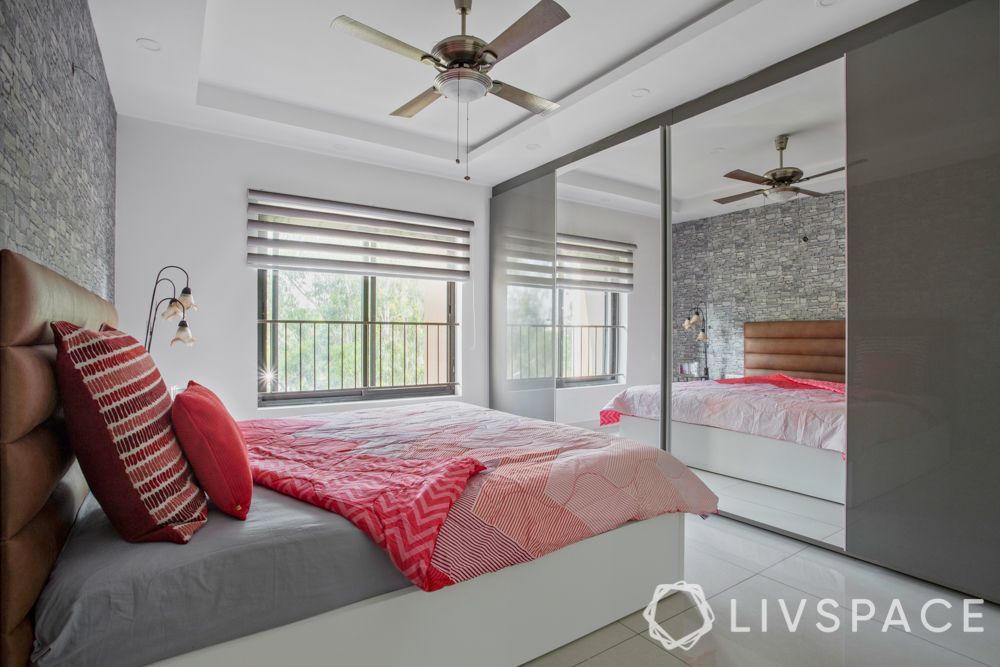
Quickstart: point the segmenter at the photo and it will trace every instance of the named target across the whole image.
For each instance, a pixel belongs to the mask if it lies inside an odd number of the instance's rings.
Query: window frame
[[[572,377],[563,377],[563,336],[556,336],[556,374],[555,383],[557,389],[615,384],[620,382],[622,375],[620,367],[621,359],[621,294],[613,291],[604,291],[605,309],[605,318],[608,324],[611,339],[608,346],[610,357],[608,365],[610,373],[604,375]],[[564,327],[564,297],[566,290],[571,288],[556,288],[556,328],[560,330]]]
[[[361,387],[287,392],[266,392],[263,379],[258,371],[257,386],[257,407],[325,404],[358,401],[455,395],[457,385],[457,358],[456,283],[452,281],[445,282],[446,295],[447,329],[446,343],[447,357],[446,367],[447,381],[443,383],[381,388],[369,386],[375,374],[377,359],[371,352],[374,346],[378,327],[374,325],[377,306],[377,276],[364,275],[363,279]],[[259,269],[257,285],[258,318],[257,337],[257,369],[269,368],[267,340],[276,340],[278,323],[267,324],[277,320],[279,304],[276,299],[271,299],[271,313],[268,312],[268,291],[277,296],[277,282],[282,269]]]

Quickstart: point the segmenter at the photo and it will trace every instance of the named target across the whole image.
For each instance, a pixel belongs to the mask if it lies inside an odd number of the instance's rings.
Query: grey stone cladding
[[[0,226],[0,247],[13,249],[46,265],[108,299],[113,299],[114,273],[116,111],[86,0],[0,0]]]
[[[846,317],[846,236],[844,192],[835,192],[822,197],[800,197],[787,203],[773,204],[673,225],[673,300],[672,327],[674,334],[673,362],[675,371],[681,362],[704,361],[702,345],[694,340],[695,332],[681,328],[690,308],[703,301],[709,306],[709,367],[712,378],[743,375],[743,323],[749,321],[835,319]]]

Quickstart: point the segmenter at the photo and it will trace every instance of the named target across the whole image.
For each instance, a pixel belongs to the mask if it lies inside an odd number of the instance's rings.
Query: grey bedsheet
[[[83,504],[70,536],[36,607],[36,641],[32,661],[40,667],[69,665],[111,667],[140,665],[304,618],[410,585],[381,549],[345,518],[260,487],[254,487],[253,503],[246,523],[212,510],[206,525],[185,546],[170,543],[130,544],[119,538],[92,496]]]

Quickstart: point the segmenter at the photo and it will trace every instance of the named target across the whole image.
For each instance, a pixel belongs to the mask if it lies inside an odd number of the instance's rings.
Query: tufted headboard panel
[[[744,324],[744,372],[746,376],[782,373],[790,376],[840,382],[845,382],[846,352],[846,320],[807,320],[794,321],[748,322]]]
[[[64,320],[95,329],[103,322],[117,324],[117,313],[110,303],[51,270],[7,249],[0,251],[0,665],[18,667],[27,664],[33,641],[32,609],[53,566],[88,489],[70,449],[62,420],[54,368],[55,350],[49,322]]]

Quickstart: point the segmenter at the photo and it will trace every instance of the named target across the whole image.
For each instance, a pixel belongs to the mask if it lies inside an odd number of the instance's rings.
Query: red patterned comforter
[[[714,513],[718,499],[688,468],[666,453],[645,445],[595,432],[512,415],[458,402],[437,403],[349,412],[315,418],[242,421],[255,482],[345,516],[375,540],[413,583],[429,591],[538,557],[633,520],[642,520],[668,512]]]

